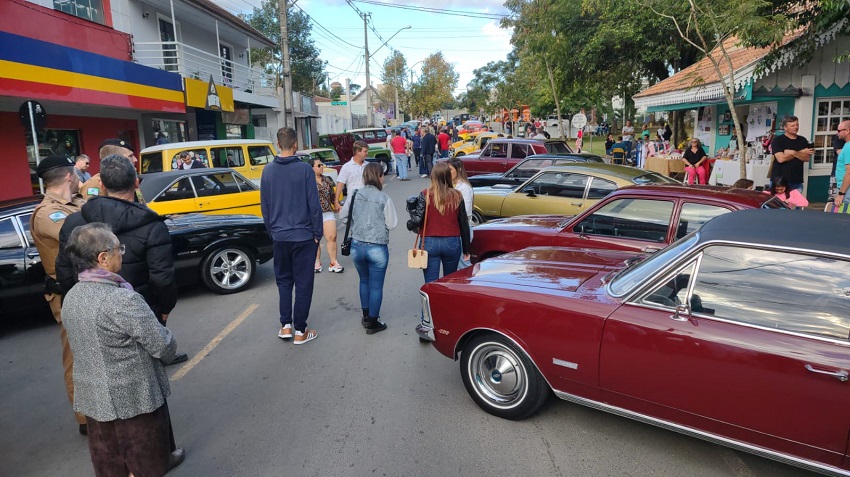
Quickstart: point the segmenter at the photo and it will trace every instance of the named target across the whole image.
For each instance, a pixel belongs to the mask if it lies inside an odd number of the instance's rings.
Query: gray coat
[[[124,419],[151,412],[162,406],[170,392],[169,382],[162,361],[169,362],[175,358],[176,342],[170,331],[160,324],[141,295],[110,282],[78,282],[66,295],[62,309],[63,321],[74,357],[74,410],[101,422]]]

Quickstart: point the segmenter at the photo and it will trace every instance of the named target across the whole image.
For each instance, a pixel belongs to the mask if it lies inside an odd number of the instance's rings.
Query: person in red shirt
[[[440,133],[437,137],[437,139],[440,151],[440,158],[448,158],[449,147],[451,139],[451,136],[448,135],[446,129],[442,129]]]
[[[392,139],[390,143],[392,148],[397,176],[400,181],[409,181],[407,163],[408,160],[406,150],[407,140],[399,134],[399,130],[392,130]]]

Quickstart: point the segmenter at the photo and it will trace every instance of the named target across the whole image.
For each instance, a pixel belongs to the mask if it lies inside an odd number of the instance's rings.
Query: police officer
[[[66,217],[80,210],[84,200],[77,194],[80,185],[79,178],[75,172],[73,160],[61,155],[54,155],[46,158],[40,162],[37,168],[37,175],[44,181],[45,193],[43,201],[36,207],[31,217],[31,232],[47,277],[45,283],[45,296],[55,320],[59,324],[62,347],[62,357],[66,390],[73,406],[74,395],[73,372],[73,356],[67,339],[67,335],[61,319],[61,296],[66,291],[56,280],[55,263],[59,250],[59,233]],[[87,434],[86,418],[83,414],[75,413],[81,434]]]
[[[113,138],[104,140],[101,144],[99,150],[99,157],[101,160],[110,155],[117,155],[129,158],[135,168],[139,161],[135,156],[133,146],[128,142],[121,139]],[[80,188],[80,192],[82,196],[88,199],[94,196],[101,196],[106,195],[99,173],[93,176],[82,184]],[[144,199],[138,187],[138,177],[137,180],[135,202],[145,204]]]

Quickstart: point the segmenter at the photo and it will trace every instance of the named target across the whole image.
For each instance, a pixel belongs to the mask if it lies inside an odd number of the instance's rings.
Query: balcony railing
[[[180,42],[134,42],[134,58],[137,63],[147,66],[177,73],[184,77],[208,81],[211,75],[216,83],[238,90],[249,92],[264,96],[276,97],[275,79],[273,75],[269,75],[257,67],[250,67],[234,62]]]

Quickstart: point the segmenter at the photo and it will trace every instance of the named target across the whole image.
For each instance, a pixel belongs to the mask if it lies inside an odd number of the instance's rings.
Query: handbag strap
[[[346,226],[343,243],[348,240],[351,224],[352,213],[354,206],[354,200],[356,196],[358,190],[355,190],[352,195],[350,205],[347,216]]]
[[[424,214],[423,225],[421,231],[417,235],[415,239],[414,245],[414,249],[418,248],[417,247],[417,242],[419,245],[419,249],[424,251],[424,242],[425,232],[427,224],[427,215],[429,200],[429,194],[426,188],[425,195],[426,201],[426,205]]]

